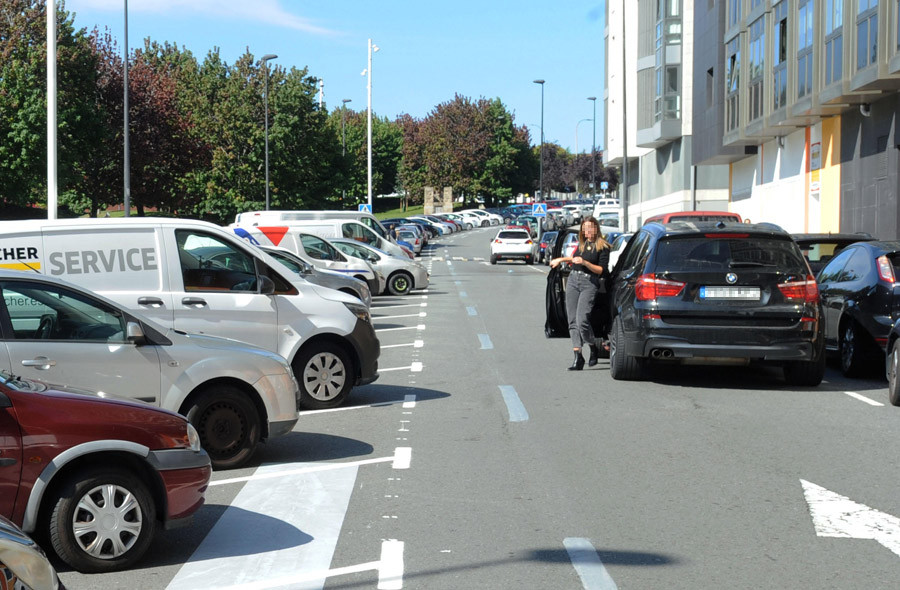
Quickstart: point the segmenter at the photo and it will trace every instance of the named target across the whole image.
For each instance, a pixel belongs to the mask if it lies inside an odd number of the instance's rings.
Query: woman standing
[[[582,370],[585,362],[582,352],[583,345],[587,343],[590,347],[589,367],[597,364],[599,353],[591,325],[590,314],[598,292],[605,293],[604,281],[608,271],[610,244],[603,239],[598,222],[593,216],[589,216],[581,224],[578,236],[578,245],[573,255],[555,258],[550,261],[550,266],[555,267],[561,263],[571,263],[573,266],[566,285],[566,307],[569,330],[573,345],[574,362],[567,370]]]

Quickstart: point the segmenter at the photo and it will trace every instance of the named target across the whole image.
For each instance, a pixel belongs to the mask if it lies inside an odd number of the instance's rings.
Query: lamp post
[[[57,130],[57,29],[56,0],[45,3],[46,17],[47,53],[46,57],[47,77],[47,210],[48,219],[57,219],[58,205],[58,183]]]
[[[545,80],[541,79],[533,80],[534,83],[541,85],[541,136],[539,178],[540,201],[544,202],[543,179],[543,159],[544,137],[544,88]]]
[[[342,130],[342,157],[344,157],[346,152],[345,151],[346,138],[345,127],[345,120],[346,104],[353,99],[342,99],[342,112],[341,116]],[[342,207],[346,199],[346,188],[342,192]]]
[[[579,173],[577,165],[577,160],[579,155],[578,142],[578,129],[581,123],[592,120],[588,118],[579,120],[576,124],[575,135],[575,176],[576,192],[578,192],[578,177]]]
[[[268,95],[269,97],[268,84],[269,73],[268,66],[268,60],[275,59],[279,56],[272,54],[267,54],[261,57],[261,61],[265,68],[265,95],[264,99],[265,117],[265,208],[266,212],[270,209],[269,160],[268,133]]]
[[[368,190],[367,195],[369,208],[372,210],[373,200],[372,160],[372,61],[372,57],[373,53],[379,51],[379,47],[372,42],[372,39],[368,39],[368,66],[364,73],[368,74],[367,81],[367,99],[368,103],[367,110],[367,182]]]
[[[129,62],[128,21],[128,9],[127,0],[124,0],[124,47],[123,70],[123,150],[124,152],[123,163],[124,216],[129,218],[131,206],[130,185],[130,141],[129,118]]]
[[[596,183],[595,179],[596,157],[596,97],[594,96],[586,98],[593,102],[593,118],[592,116],[593,124],[592,144],[591,159],[591,189],[592,201],[596,195]]]

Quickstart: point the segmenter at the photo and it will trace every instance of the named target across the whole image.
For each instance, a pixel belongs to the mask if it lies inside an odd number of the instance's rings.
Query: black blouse
[[[603,275],[608,274],[609,259],[610,253],[609,248],[598,248],[592,243],[586,242],[582,251],[581,247],[574,252],[573,257],[580,256],[586,261],[592,264],[603,268]],[[581,264],[573,264],[572,269],[581,271],[592,275],[593,271]]]

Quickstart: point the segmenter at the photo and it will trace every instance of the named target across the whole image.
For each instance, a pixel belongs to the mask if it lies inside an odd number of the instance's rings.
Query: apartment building
[[[696,30],[721,30],[720,51],[724,63],[712,70],[712,104],[723,122],[721,147],[704,152],[705,161],[730,161],[730,209],[754,220],[772,221],[793,232],[866,231],[883,239],[900,238],[900,212],[897,207],[900,146],[897,131],[900,102],[900,0],[696,0],[708,8],[694,13]]]
[[[729,162],[708,162],[698,166],[693,155],[694,81],[694,3],[688,0],[611,0],[607,2],[606,57],[607,84],[604,95],[606,106],[606,164],[622,167],[627,135],[628,179],[627,194],[619,196],[627,206],[627,223],[629,228],[638,227],[643,219],[663,212],[696,209],[729,209]],[[622,115],[624,105],[627,116]]]

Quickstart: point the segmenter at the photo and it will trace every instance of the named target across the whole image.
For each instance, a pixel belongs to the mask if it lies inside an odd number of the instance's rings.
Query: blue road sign
[[[359,212],[372,213],[372,209],[371,205],[367,204],[359,204],[358,206],[358,210]]]
[[[532,215],[536,217],[547,217],[547,207],[546,203],[534,203],[533,206]]]
[[[600,189],[605,191],[609,189],[608,188],[609,186],[607,181],[601,181],[600,185]]]

